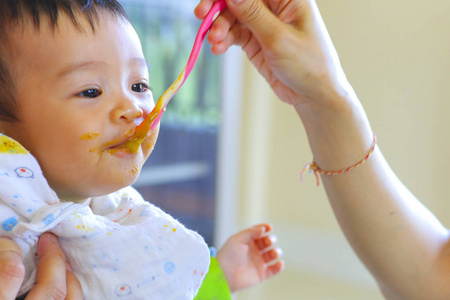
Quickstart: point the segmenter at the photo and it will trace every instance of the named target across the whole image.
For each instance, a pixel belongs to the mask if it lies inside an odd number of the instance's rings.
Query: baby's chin
[[[76,194],[72,193],[71,194],[65,193],[66,194],[57,193],[58,197],[61,202],[65,202],[82,203],[89,199],[96,197],[99,197],[108,195],[118,190],[120,190],[120,188],[116,190],[108,192],[99,192],[93,193],[79,194],[81,193]]]
[[[115,191],[109,191],[103,190],[105,191],[87,192],[85,191],[61,192],[56,191],[58,197],[61,202],[67,202],[82,203],[90,198],[104,196],[112,193]]]
[[[75,189],[54,189],[59,198],[61,202],[68,202],[81,203],[91,198],[105,196],[111,194],[131,185],[136,181],[138,177],[140,172],[140,168],[138,168],[133,175],[129,175],[123,178],[121,182],[110,183],[110,184],[97,185],[94,187],[79,187]]]

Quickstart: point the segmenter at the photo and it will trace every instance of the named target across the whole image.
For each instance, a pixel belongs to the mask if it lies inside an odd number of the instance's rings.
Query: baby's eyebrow
[[[72,64],[65,67],[59,72],[58,71],[57,77],[63,77],[68,75],[69,74],[79,70],[88,69],[92,69],[107,65],[105,64],[107,63],[100,61],[84,61],[86,62],[76,63]]]
[[[136,57],[137,58],[132,58],[131,60],[131,64],[135,64],[141,67],[145,67],[149,70],[150,69],[150,65],[148,61],[144,58]]]
[[[63,77],[69,75],[69,74],[79,70],[92,69],[108,66],[106,65],[108,64],[102,61],[83,61],[85,62],[76,63],[69,65],[68,66],[63,68],[59,73],[58,71],[57,77]],[[150,68],[150,66],[148,61],[144,58],[139,57],[135,57],[130,59],[130,65],[135,65],[139,67],[145,67],[148,71]]]

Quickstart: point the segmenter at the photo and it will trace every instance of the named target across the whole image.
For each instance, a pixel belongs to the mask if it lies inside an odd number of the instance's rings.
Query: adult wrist
[[[320,167],[326,170],[340,170],[355,162],[360,160],[362,156],[366,154],[372,143],[373,137],[373,133],[363,108],[352,89],[344,91],[346,92],[330,92],[330,98],[325,100],[321,99],[315,103],[295,106],[296,110],[304,125],[312,152],[314,159]]]
[[[293,105],[302,120],[312,115],[317,116],[338,115],[348,110],[352,106],[359,105],[359,101],[357,96],[349,82],[345,79],[341,79],[339,83],[328,81],[318,84],[320,87],[319,89],[306,95],[300,96],[301,100]]]

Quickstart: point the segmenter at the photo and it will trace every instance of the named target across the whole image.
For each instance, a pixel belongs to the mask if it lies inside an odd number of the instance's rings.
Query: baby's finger
[[[272,247],[277,241],[277,237],[274,235],[267,235],[269,236],[264,236],[260,238],[255,240],[255,243],[257,247],[260,251],[263,251],[268,248]]]
[[[25,270],[24,266],[22,262],[22,252],[15,242],[8,238],[0,238],[0,281],[1,285],[0,292],[0,299],[15,299],[19,290],[25,275]]]
[[[280,248],[276,248],[274,249],[270,249],[262,254],[262,256],[264,263],[269,264],[270,264],[279,259],[282,255],[282,251]]]
[[[267,267],[267,271],[266,278],[269,278],[275,275],[276,275],[281,272],[284,268],[284,261],[280,260],[279,260],[274,263],[270,265]]]

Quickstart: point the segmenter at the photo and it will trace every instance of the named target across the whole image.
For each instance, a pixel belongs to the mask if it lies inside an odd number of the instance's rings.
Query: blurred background
[[[209,245],[219,248],[230,234],[260,222],[272,223],[286,262],[286,272],[258,286],[234,295],[237,300],[296,299],[323,300],[327,299],[374,300],[383,299],[375,283],[346,242],[332,213],[323,189],[316,187],[314,176],[306,176],[301,184],[299,180],[300,170],[312,157],[302,125],[292,108],[279,101],[237,48],[220,57],[212,56],[206,43],[193,73],[179,93],[170,103],[162,121],[160,137],[155,150],[135,185],[147,200],[163,208],[189,227],[201,233]],[[365,108],[378,139],[379,146],[395,172],[410,189],[446,226],[450,226],[450,202],[445,198],[450,191],[445,174],[450,167],[450,160],[447,155],[450,101],[447,89],[450,75],[450,2],[442,0],[353,1],[316,0],[347,75]],[[192,12],[198,1],[190,0],[121,0],[139,34],[150,66],[150,82],[156,100],[180,73],[189,55],[199,24]]]

